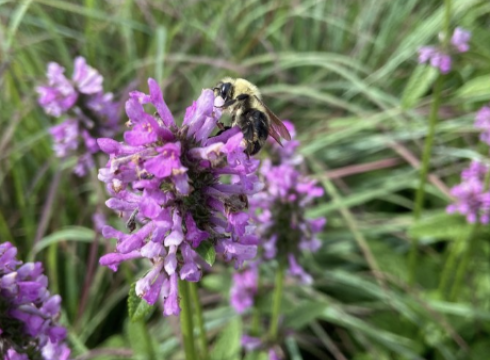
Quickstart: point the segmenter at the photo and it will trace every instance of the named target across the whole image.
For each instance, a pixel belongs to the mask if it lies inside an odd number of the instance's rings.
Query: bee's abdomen
[[[246,140],[247,144],[246,152],[250,155],[258,153],[267,139],[268,135],[268,120],[265,114],[259,110],[253,109],[249,109],[240,114],[237,122],[241,129],[243,133],[244,139]]]

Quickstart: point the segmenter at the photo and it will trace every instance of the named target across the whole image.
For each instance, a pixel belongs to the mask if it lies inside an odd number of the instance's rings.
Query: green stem
[[[415,201],[414,211],[413,213],[415,221],[419,220],[421,216],[424,204],[425,190],[425,186],[429,169],[430,161],[436,125],[437,124],[438,114],[441,102],[441,95],[444,79],[442,75],[438,75],[434,89],[433,99],[429,121],[429,130],[425,141],[420,172],[420,176],[419,185],[417,189]],[[415,279],[415,271],[417,263],[418,247],[418,238],[413,238],[409,258],[409,280],[410,284],[413,284]]]
[[[446,52],[448,50],[450,37],[451,33],[450,25],[451,17],[451,0],[445,0],[445,10],[444,23],[444,27],[443,29],[444,33],[443,46]]]
[[[272,341],[273,340],[277,339],[279,321],[280,311],[283,289],[284,280],[285,264],[281,261],[279,261],[279,265],[278,269],[276,273],[275,281],[275,285],[273,297],[273,302],[272,313],[269,331],[269,335]]]
[[[144,340],[144,344],[147,356],[148,356],[148,360],[157,360],[155,352],[153,348],[152,339],[147,327],[146,321],[142,320],[138,322],[138,324],[140,329],[144,334],[143,338]]]
[[[189,282],[188,284],[192,301],[193,302],[196,322],[199,330],[199,338],[201,345],[201,354],[200,359],[207,360],[209,357],[207,342],[207,338],[203,316],[202,306],[201,305],[198,294],[197,289],[196,283]]]
[[[477,238],[476,233],[478,229],[479,223],[476,223],[471,226],[470,231],[468,235],[467,241],[469,243],[463,255],[463,258],[460,263],[456,271],[455,279],[449,299],[452,301],[454,301],[459,293],[464,276],[466,273],[468,265],[472,255],[474,252],[477,241],[476,240]]]
[[[459,252],[462,244],[469,238],[469,234],[465,232],[460,235],[451,245],[448,249],[449,253],[445,262],[439,285],[438,290],[442,298],[445,298],[445,293],[450,276],[454,273],[454,269],[456,268],[456,263],[457,255]]]
[[[476,234],[480,225],[478,217],[475,224],[470,225],[470,230],[467,239],[466,243],[470,242],[469,243],[464,254],[460,264],[456,272],[455,280],[453,286],[452,290],[450,294],[450,300],[454,300],[457,296],[460,291],[460,288],[469,263],[476,246],[477,240],[476,242],[477,237]],[[487,172],[484,181],[484,192],[488,191],[490,187],[490,172]]]
[[[189,293],[188,282],[179,280],[179,288],[180,304],[182,309],[180,315],[181,329],[184,346],[186,360],[195,360],[197,359],[195,351],[193,329],[192,311],[190,302]]]

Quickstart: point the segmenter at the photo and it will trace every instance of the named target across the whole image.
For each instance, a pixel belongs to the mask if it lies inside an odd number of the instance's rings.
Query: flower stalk
[[[276,340],[278,334],[280,311],[281,313],[281,302],[283,294],[283,290],[285,270],[285,264],[280,260],[279,264],[275,279],[275,285],[273,297],[272,312],[270,325],[269,330],[269,335],[272,340]]]
[[[436,126],[438,118],[438,113],[441,102],[441,96],[444,79],[442,75],[439,75],[434,88],[433,101],[430,114],[428,134],[425,141],[420,172],[420,176],[419,185],[417,189],[413,214],[415,222],[419,220],[421,216],[424,204],[425,192],[425,186],[429,169],[432,150]],[[409,283],[413,284],[415,280],[415,270],[417,262],[419,238],[413,238],[409,258]]]
[[[192,312],[189,287],[187,281],[179,280],[179,292],[181,311],[180,315],[181,329],[184,348],[185,356],[186,360],[197,360],[195,349],[194,340]]]
[[[206,360],[209,358],[207,342],[207,338],[204,321],[202,307],[199,298],[196,284],[190,282],[188,283],[189,287],[190,296],[194,307],[193,310],[194,310],[196,323],[199,330],[200,354],[200,360]]]

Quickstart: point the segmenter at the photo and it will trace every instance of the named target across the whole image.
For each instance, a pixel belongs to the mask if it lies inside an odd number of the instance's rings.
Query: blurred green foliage
[[[316,283],[312,289],[286,284],[284,325],[295,331],[283,341],[290,359],[470,359],[488,359],[490,327],[489,231],[482,227],[476,230],[471,254],[466,240],[469,229],[461,217],[444,214],[450,200],[448,189],[459,180],[459,173],[470,159],[481,158],[473,125],[474,111],[490,100],[490,3],[485,0],[453,0],[450,27],[461,26],[473,32],[470,51],[460,57],[445,82],[426,194],[426,206],[420,222],[414,224],[411,215],[435,72],[416,63],[417,47],[435,43],[443,25],[444,2],[415,0],[368,0],[202,1],[112,0],[108,1],[0,0],[0,206],[0,241],[10,241],[18,246],[22,260],[42,260],[50,280],[50,288],[63,296],[64,320],[70,331],[70,345],[79,359],[183,359],[178,336],[178,320],[162,318],[160,310],[134,323],[128,319],[126,301],[130,283],[146,269],[128,263],[116,274],[97,266],[98,255],[110,251],[112,245],[94,234],[91,217],[95,210],[104,208],[105,194],[94,173],[88,180],[74,177],[68,167],[53,156],[48,128],[55,123],[37,106],[35,86],[44,81],[47,62],[57,61],[71,73],[74,56],[81,55],[104,75],[104,89],[122,96],[132,89],[146,90],[146,79],[151,76],[161,83],[168,106],[179,116],[203,88],[211,86],[224,75],[245,77],[259,86],[276,114],[294,121],[310,173],[323,183],[328,195],[310,213],[328,218],[323,248],[308,261]],[[227,304],[231,270],[216,264],[200,285],[207,327],[214,358],[239,359],[242,321]],[[407,285],[407,260],[410,238],[420,238],[416,286]],[[463,286],[454,291],[455,270],[447,264],[459,264],[467,253],[471,255]],[[270,296],[261,300],[265,312],[270,311]]]

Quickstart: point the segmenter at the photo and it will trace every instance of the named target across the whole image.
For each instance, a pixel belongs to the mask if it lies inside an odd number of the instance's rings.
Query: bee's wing
[[[290,142],[291,136],[285,125],[282,122],[260,99],[256,95],[255,97],[264,108],[266,111],[270,119],[269,134],[272,137],[281,145],[280,136]]]

